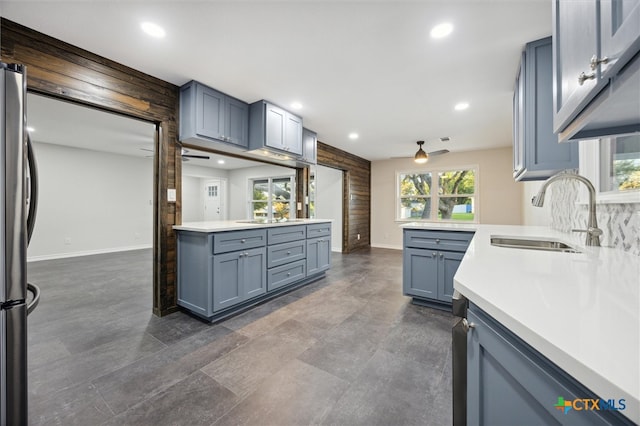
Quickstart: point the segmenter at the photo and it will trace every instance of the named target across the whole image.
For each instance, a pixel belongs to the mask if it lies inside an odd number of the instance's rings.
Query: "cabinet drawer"
[[[267,271],[267,291],[271,291],[278,288],[297,281],[304,279],[306,275],[306,264],[305,259],[270,269]]]
[[[473,232],[445,231],[433,231],[411,230],[404,230],[404,247],[419,248],[465,252],[474,234]]]
[[[306,238],[306,227],[303,225],[299,225],[295,226],[280,226],[267,229],[267,240],[269,245],[283,243],[293,241],[302,240]]]
[[[267,267],[270,268],[286,264],[295,261],[306,259],[306,240],[301,240],[270,246],[267,249]]]
[[[327,223],[322,223],[307,225],[307,238],[311,238],[323,236],[331,236],[331,223]]]
[[[232,231],[216,233],[213,234],[213,253],[216,254],[259,247],[266,246],[266,229],[261,229],[259,230],[254,230]]]

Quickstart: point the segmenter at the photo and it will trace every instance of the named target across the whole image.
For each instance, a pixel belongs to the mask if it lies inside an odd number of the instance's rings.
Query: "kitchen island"
[[[554,376],[565,374],[608,404],[609,414],[619,414],[638,424],[640,417],[640,262],[637,256],[607,247],[588,247],[584,245],[584,235],[562,233],[545,227],[456,224],[410,223],[402,226],[407,229],[475,231],[454,278],[454,290],[470,300],[471,309],[496,321],[496,330],[510,333],[525,345],[550,362],[551,369],[542,369],[544,375]],[[491,245],[491,238],[497,236],[560,241],[576,249],[579,253],[509,248]],[[560,397],[571,399],[569,394],[547,394],[543,402],[536,401],[553,416],[559,416],[561,423],[587,421],[588,414],[584,404],[577,404],[566,414],[555,407]],[[474,362],[487,351],[485,347],[474,354],[473,349],[481,330],[471,328],[468,335],[470,359]],[[480,397],[470,385],[468,407],[482,411]],[[470,381],[474,368],[482,365],[468,365]],[[500,410],[508,410],[509,404],[503,400]],[[533,382],[525,383],[524,388],[533,387]],[[589,395],[576,395],[585,399]]]
[[[209,322],[217,321],[284,293],[322,278],[331,265],[331,221],[316,219],[296,219],[285,221],[271,222],[263,220],[192,222],[174,226],[177,237],[177,272],[178,306]]]

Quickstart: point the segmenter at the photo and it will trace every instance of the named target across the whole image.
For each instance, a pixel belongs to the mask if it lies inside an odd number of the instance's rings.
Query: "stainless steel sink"
[[[518,237],[492,236],[491,239],[491,245],[502,247],[524,249],[571,253],[582,253],[575,248],[560,241],[540,239],[530,239]]]

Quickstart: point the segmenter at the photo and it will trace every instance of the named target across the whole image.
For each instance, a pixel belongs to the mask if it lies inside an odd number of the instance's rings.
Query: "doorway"
[[[343,187],[344,171],[337,169],[320,165],[317,165],[312,172],[310,186],[315,193],[311,195],[313,217],[317,218],[333,220],[331,242],[332,240],[332,251],[337,252],[342,252],[343,234]]]

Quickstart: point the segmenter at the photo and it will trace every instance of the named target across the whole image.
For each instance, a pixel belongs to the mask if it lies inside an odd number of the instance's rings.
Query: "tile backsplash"
[[[636,203],[626,204],[598,204],[596,208],[598,225],[604,232],[601,238],[601,245],[613,247],[640,256],[640,204]],[[555,184],[551,193],[551,227],[562,232],[569,232],[573,229],[586,229],[588,214],[588,204],[576,204],[579,196],[579,181],[564,181],[560,184]]]

